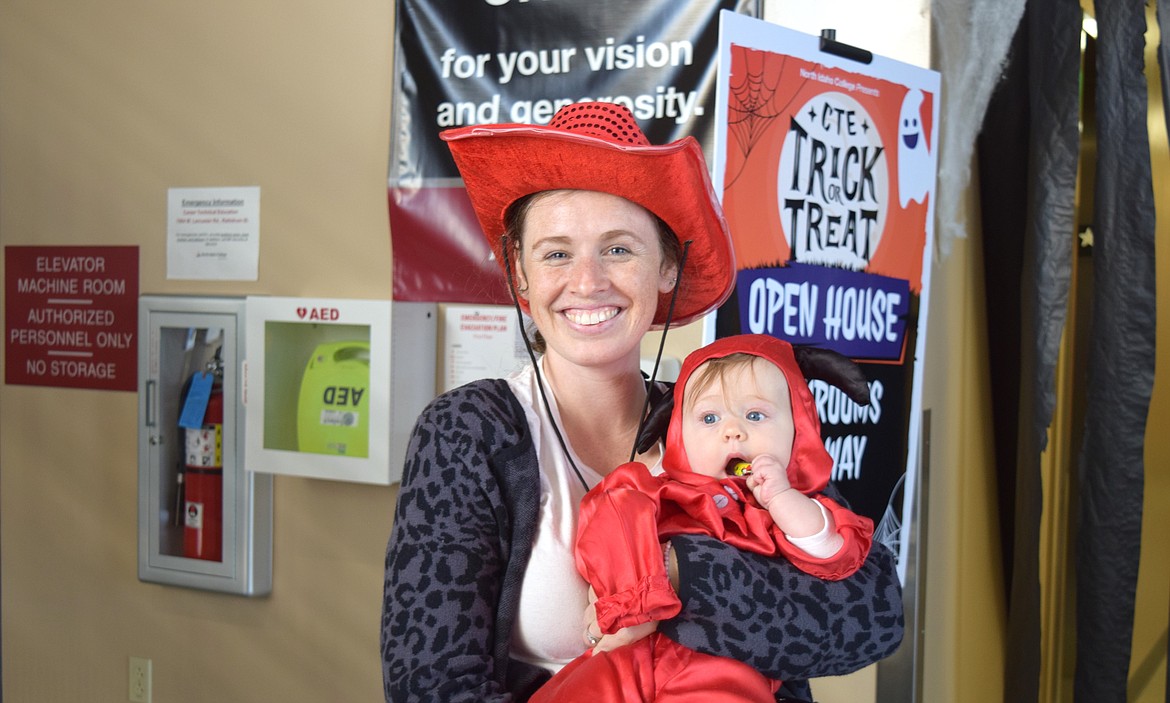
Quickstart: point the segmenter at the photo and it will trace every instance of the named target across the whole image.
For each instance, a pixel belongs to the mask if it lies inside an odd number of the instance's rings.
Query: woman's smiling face
[[[640,342],[654,318],[660,294],[670,291],[677,267],[665,264],[656,220],[645,208],[623,198],[597,191],[551,191],[538,195],[525,214],[518,269],[519,291],[528,303],[534,323],[544,337],[548,353],[579,365],[596,366],[628,361],[640,357]]]

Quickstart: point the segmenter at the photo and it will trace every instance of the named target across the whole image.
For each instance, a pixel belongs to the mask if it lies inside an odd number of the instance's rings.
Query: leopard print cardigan
[[[412,434],[387,552],[381,630],[381,650],[386,701],[394,703],[452,703],[524,701],[549,677],[544,670],[509,658],[509,643],[539,510],[539,470],[524,411],[503,379],[477,381],[439,396],[424,410]],[[803,573],[787,562],[741,552],[713,538],[694,535],[671,539],[680,561],[682,614],[660,625],[663,632],[690,649],[743,660],[770,677],[786,681],[787,694],[809,698],[806,678],[849,673],[892,653],[902,639],[902,600],[891,554],[876,543],[862,569],[845,580],[829,583]]]

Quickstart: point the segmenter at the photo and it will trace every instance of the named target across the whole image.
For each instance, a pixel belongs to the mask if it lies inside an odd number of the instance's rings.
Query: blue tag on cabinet
[[[198,429],[202,427],[214,381],[214,373],[202,372],[192,375],[190,386],[180,414],[179,423],[180,427],[191,429]]]

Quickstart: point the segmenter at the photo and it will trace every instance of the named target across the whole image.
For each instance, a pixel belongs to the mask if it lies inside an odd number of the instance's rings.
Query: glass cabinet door
[[[240,377],[244,338],[244,299],[144,296],[140,300],[139,365],[139,578],[148,581],[256,596],[271,590],[271,476],[249,472],[243,462],[244,420]]]

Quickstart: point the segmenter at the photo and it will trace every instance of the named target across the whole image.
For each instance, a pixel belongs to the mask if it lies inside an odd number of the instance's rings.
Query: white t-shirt
[[[540,514],[531,557],[526,570],[520,596],[519,613],[511,643],[511,654],[514,658],[544,667],[554,673],[585,651],[583,614],[588,604],[588,585],[576,571],[572,547],[577,524],[578,508],[587,490],[570,465],[550,423],[536,384],[536,376],[530,364],[507,379],[511,389],[524,407],[535,444],[540,467],[541,495]],[[569,446],[573,461],[590,487],[601,481],[602,476],[586,465]],[[546,383],[550,407],[560,427],[560,418],[555,398]]]

